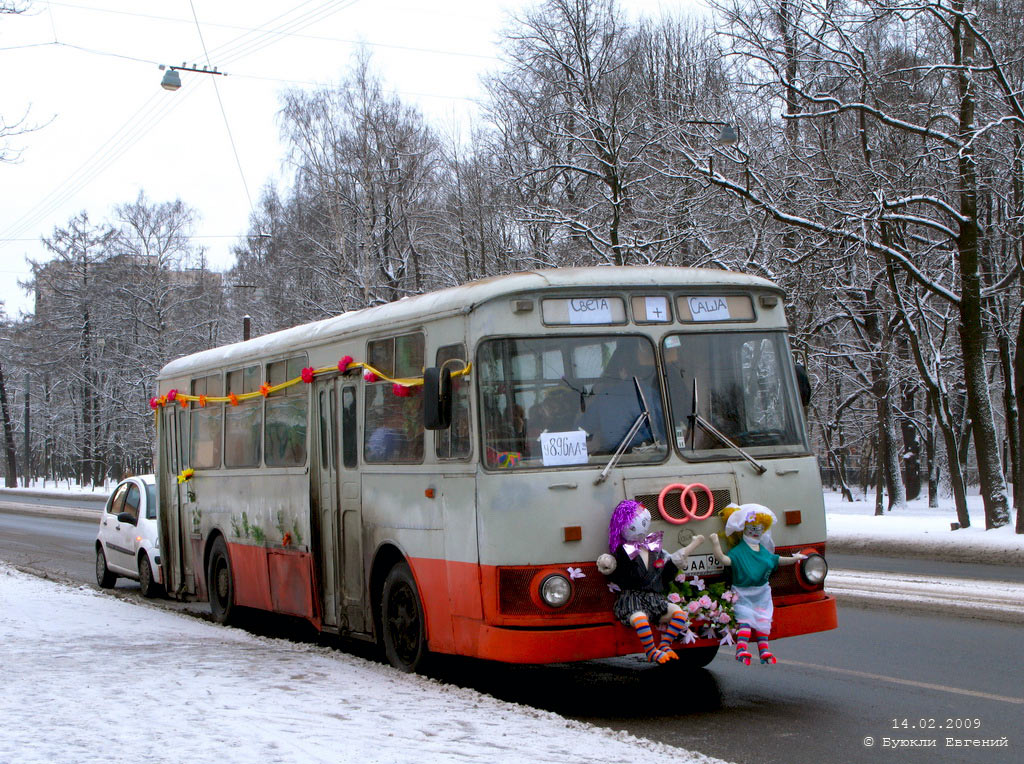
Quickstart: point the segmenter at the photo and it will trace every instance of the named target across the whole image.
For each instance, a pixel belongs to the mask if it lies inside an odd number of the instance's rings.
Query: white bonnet
[[[733,512],[727,520],[725,528],[725,532],[728,536],[734,533],[742,533],[746,524],[753,519],[756,514],[763,513],[771,517],[773,525],[777,520],[775,514],[768,508],[762,505],[753,503],[739,505],[739,509]]]

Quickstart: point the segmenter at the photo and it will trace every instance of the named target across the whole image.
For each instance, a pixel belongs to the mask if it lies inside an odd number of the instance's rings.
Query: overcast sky
[[[479,76],[498,66],[498,42],[509,11],[536,5],[532,0],[277,0],[166,0],[156,4],[133,0],[21,0],[30,3],[27,14],[0,17],[0,112],[10,125],[28,111],[28,121],[41,129],[8,141],[21,151],[17,164],[0,163],[0,296],[10,317],[32,307],[31,299],[16,283],[30,274],[25,258],[49,259],[39,240],[84,210],[95,224],[112,217],[114,206],[133,201],[142,189],[151,203],[179,198],[201,215],[197,233],[213,268],[224,269],[231,265],[230,247],[247,228],[251,200],[255,204],[265,183],[286,178],[276,116],[280,91],[291,86],[314,88],[335,82],[347,70],[357,45],[365,42],[387,87],[421,108],[435,128],[448,129],[467,123],[482,92]],[[655,16],[697,6],[698,0],[621,0],[620,5],[631,16]],[[161,89],[158,65],[207,64],[228,76],[182,73],[182,89],[172,93]]]

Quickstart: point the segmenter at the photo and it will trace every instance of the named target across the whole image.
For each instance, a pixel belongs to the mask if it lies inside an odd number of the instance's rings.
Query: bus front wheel
[[[405,672],[415,672],[422,666],[428,652],[426,642],[423,609],[409,564],[402,562],[392,567],[384,582],[381,600],[381,619],[383,643],[385,654],[391,665]]]
[[[216,622],[226,624],[230,622],[234,613],[233,590],[233,579],[226,544],[223,537],[218,537],[214,543],[210,555],[208,569],[207,581],[211,611]]]

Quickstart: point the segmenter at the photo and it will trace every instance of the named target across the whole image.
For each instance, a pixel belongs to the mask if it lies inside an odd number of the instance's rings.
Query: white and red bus
[[[773,531],[778,553],[809,553],[816,564],[781,568],[772,580],[775,611],[773,639],[835,628],[835,601],[824,592],[825,515],[817,465],[805,432],[799,371],[790,354],[782,291],[768,280],[724,271],[661,267],[599,267],[537,271],[497,277],[350,313],[177,359],[160,371],[157,410],[162,566],[167,592],[177,598],[208,598],[215,617],[227,622],[240,606],[303,617],[324,631],[380,642],[393,665],[414,671],[429,651],[511,662],[561,662],[639,653],[638,637],[612,617],[613,596],[594,562],[607,549],[609,516],[623,498],[648,506],[670,549],[724,528],[718,512],[728,503],[756,502],[772,508],[780,519]],[[677,650],[685,663],[704,665],[714,656],[719,641],[700,639]],[[713,582],[721,570],[708,542],[690,557],[694,569]]]

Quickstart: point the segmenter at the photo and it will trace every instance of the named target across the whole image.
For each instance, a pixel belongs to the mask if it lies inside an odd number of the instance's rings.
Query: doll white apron
[[[733,586],[732,590],[737,593],[738,598],[734,605],[735,622],[742,624],[748,624],[759,633],[766,635],[770,632],[774,609],[770,586],[767,582],[759,586]]]

